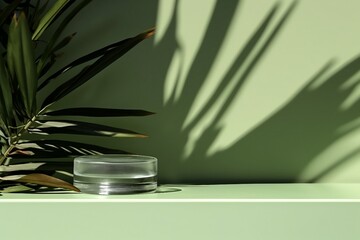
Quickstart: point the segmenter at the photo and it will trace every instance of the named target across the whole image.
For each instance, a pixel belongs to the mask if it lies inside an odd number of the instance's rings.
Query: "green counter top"
[[[130,195],[104,196],[69,193],[71,192],[53,193],[21,194],[3,194],[0,198],[0,223],[1,227],[0,240],[39,240],[43,239],[58,240],[105,240],[109,239],[143,240],[159,240],[163,239],[180,240],[200,240],[235,239],[254,240],[337,240],[341,239],[352,240],[360,240],[360,184],[240,184],[236,185],[187,186],[179,185],[169,185],[161,187],[159,193],[153,193]]]
[[[226,185],[166,185],[162,186],[155,192],[139,194],[121,195],[111,195],[107,196],[68,192],[43,192],[34,194],[24,193],[3,193],[0,197],[0,202],[23,201],[44,201],[48,200],[69,201],[85,201],[129,201],[148,200],[152,201],[161,200],[161,202],[178,200],[197,201],[220,201],[234,200],[255,201],[259,200],[263,201],[270,200],[294,200],[298,199],[315,200],[319,200],[324,199],[338,201],[345,200],[360,201],[360,184],[230,184]]]

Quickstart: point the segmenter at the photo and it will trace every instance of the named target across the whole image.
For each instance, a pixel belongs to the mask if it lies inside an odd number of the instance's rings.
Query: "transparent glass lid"
[[[155,157],[139,155],[113,154],[115,155],[99,155],[83,156],[75,158],[74,163],[74,185],[84,192],[103,194],[116,194],[117,192],[121,193],[154,190],[157,185],[157,160]],[[107,189],[107,193],[100,193],[103,189]]]

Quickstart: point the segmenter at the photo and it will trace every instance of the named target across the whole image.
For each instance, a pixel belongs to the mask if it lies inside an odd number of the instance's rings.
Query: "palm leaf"
[[[50,121],[37,121],[39,126],[29,129],[29,133],[44,135],[57,134],[75,134],[86,135],[99,136],[122,137],[145,137],[145,135],[141,134],[125,129],[112,127],[99,124],[90,123],[70,120],[52,120]]]
[[[18,20],[15,14],[10,25],[9,32],[8,55],[8,63],[10,71],[12,78],[17,80],[25,107],[28,116],[31,116],[34,111],[35,113],[36,103],[36,98],[37,76],[36,72],[34,55],[31,37],[29,27],[24,13],[21,12]]]
[[[1,12],[0,13],[0,26],[2,26],[7,19],[11,16],[13,12],[19,4],[20,4],[21,0],[15,0],[10,3],[10,4],[3,8]]]
[[[140,42],[154,34],[154,29],[151,29],[132,38],[129,38],[125,40],[118,46],[108,51],[100,58],[94,63],[86,67],[77,75],[61,85],[52,92],[43,102],[42,107],[47,106],[55,102],[68,94],[86,82],[98,73],[104,69],[126,53]]]
[[[70,42],[74,37],[77,34],[75,33],[72,34],[64,38],[57,44],[53,47],[52,52],[53,53],[54,53],[59,50],[63,48],[70,43]]]
[[[33,163],[17,164],[15,164],[7,166],[0,166],[0,172],[1,174],[8,173],[14,175],[13,173],[15,172],[24,171],[33,171],[37,169],[45,164],[44,162],[39,163],[35,163],[31,162]]]
[[[5,181],[13,181],[23,183],[29,183],[34,184],[51,187],[61,188],[78,192],[80,192],[80,190],[75,187],[71,184],[62,180],[45,174],[37,173],[30,173],[32,174],[22,175],[14,175],[3,177],[0,178],[0,180]]]
[[[49,111],[43,114],[43,116],[77,116],[98,117],[117,117],[138,116],[146,116],[154,114],[153,112],[145,111],[146,110],[132,109],[119,109],[99,108],[85,107],[83,108],[74,108],[62,109],[53,111]]]
[[[9,126],[11,122],[13,117],[12,111],[13,107],[12,96],[12,92],[10,84],[10,79],[8,75],[3,57],[0,54],[0,104],[1,110],[0,108],[1,118],[2,118],[4,123],[8,124]]]
[[[52,174],[51,175],[59,172],[63,173],[67,173],[68,175],[72,175],[72,171],[73,165],[73,161],[64,161],[64,159],[61,160],[57,159],[46,160],[44,159],[45,160],[41,162],[35,161],[37,162],[19,163],[12,164],[8,166],[0,166],[0,175],[2,176],[13,175],[23,174],[52,172]]]
[[[57,0],[56,2],[47,12],[41,19],[37,27],[32,36],[32,39],[35,40],[39,39],[39,38],[50,24],[52,23],[55,18],[67,4],[71,3],[72,5],[73,1],[67,0]]]
[[[38,88],[38,92],[39,91],[49,84],[51,81],[55,79],[62,74],[63,74],[71,70],[75,67],[84,63],[92,60],[104,55],[111,50],[117,47],[122,45],[127,39],[120,41],[102,48],[88,54],[79,58],[67,65],[62,68],[50,76],[45,80],[42,82]]]
[[[11,183],[12,184],[6,184],[2,183],[0,187],[0,193],[17,193],[32,192],[33,190],[33,188],[20,184],[17,184],[15,185]]]
[[[45,157],[49,156],[54,157],[64,157],[82,155],[95,155],[112,153],[115,154],[124,154],[129,153],[118,149],[112,149],[91,144],[70,141],[60,140],[33,140],[31,141],[24,141],[16,145],[16,148],[12,157],[24,155],[15,151],[19,150],[28,151],[34,153],[31,155],[26,155],[28,156],[41,157]]]
[[[105,55],[107,53],[116,48],[120,47],[125,44],[128,40],[129,39],[126,39],[109,45],[90,53],[79,58],[75,60],[69,64],[65,66],[50,76],[45,80],[42,82],[38,88],[38,91],[42,89],[52,81],[62,74],[66,73],[68,71],[73,69],[73,68],[78,66],[82,64],[100,57]]]
[[[37,66],[39,79],[40,78],[49,71],[49,70],[55,63],[58,55],[56,52],[64,47],[68,44],[70,43],[70,42],[76,34],[77,33],[74,33],[62,39],[51,51],[50,60],[48,59],[45,65],[41,65],[40,61]],[[41,62],[41,59],[40,60]]]
[[[37,3],[34,10],[33,19],[32,17],[31,22],[29,20],[29,24],[30,26],[30,22],[33,30],[34,29],[38,26],[39,26],[39,21],[40,23],[41,18],[46,10],[47,8],[48,10],[48,5],[50,0],[37,0]]]
[[[76,16],[78,12],[91,2],[91,0],[84,0],[79,4],[68,14],[66,16],[64,19],[53,34],[44,51],[38,63],[37,68],[38,73],[40,73],[45,65],[46,62],[49,57],[52,53],[56,51],[59,46],[54,46],[63,31],[70,21]],[[71,41],[71,39],[74,35],[70,38]]]

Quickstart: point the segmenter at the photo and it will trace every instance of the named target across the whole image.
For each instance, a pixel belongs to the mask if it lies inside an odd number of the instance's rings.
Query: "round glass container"
[[[157,159],[153,157],[138,155],[115,154],[113,155],[99,155],[83,156],[75,158],[74,163],[74,185],[82,192],[87,193],[107,195],[112,194],[120,194],[144,192],[156,190],[157,184]]]

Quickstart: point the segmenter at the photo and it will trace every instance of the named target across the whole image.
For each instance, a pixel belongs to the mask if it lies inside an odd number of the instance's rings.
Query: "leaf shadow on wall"
[[[340,127],[352,121],[360,116],[356,111],[359,103],[355,103],[351,108],[341,113],[339,107],[354,89],[356,84],[346,89],[339,88],[360,70],[360,58],[356,58],[328,77],[327,73],[331,67],[331,61],[323,66],[302,90],[283,107],[232,145],[209,156],[206,153],[222,131],[219,124],[223,116],[241,92],[243,85],[257,68],[259,63],[288,22],[297,5],[296,1],[282,14],[278,3],[274,5],[253,32],[220,82],[216,90],[188,124],[183,126],[199,93],[206,81],[224,42],[224,38],[235,16],[235,11],[242,2],[238,0],[217,1],[203,39],[186,76],[181,76],[181,61],[177,79],[184,77],[185,81],[179,98],[174,97],[179,85],[176,84],[172,95],[164,104],[165,80],[173,58],[177,54],[182,55],[182,47],[176,35],[178,26],[178,1],[175,5],[172,18],[163,37],[152,49],[148,44],[143,44],[126,56],[126,63],[120,64],[108,76],[126,75],[132,81],[111,82],[110,94],[114,94],[119,102],[124,105],[110,107],[120,107],[143,108],[157,112],[154,116],[139,119],[109,120],[109,124],[121,124],[127,128],[145,132],[149,135],[150,139],[105,140],[109,144],[121,148],[132,152],[157,156],[159,160],[159,183],[243,183],[266,182],[297,182],[299,176],[315,157],[341,136],[333,133]],[[197,140],[192,152],[182,160],[191,133],[202,119],[210,112],[229,86],[233,86],[220,109],[205,130]],[[310,87],[321,78],[325,78],[324,83],[316,88]],[[243,69],[241,77],[235,77],[240,68]],[[149,12],[150,19],[156,13]],[[235,132],[237,126],[230,126]],[[126,4],[138,4],[130,2]]]
[[[359,103],[354,104],[351,108],[343,112],[339,110],[340,106],[354,89],[356,84],[346,89],[340,89],[343,83],[355,75],[360,69],[360,58],[356,58],[325,80],[323,84],[313,89],[311,85],[326,74],[331,66],[331,62],[327,63],[291,101],[253,130],[229,147],[210,156],[205,155],[207,151],[222,130],[218,127],[222,117],[241,90],[241,88],[260,60],[285,25],[296,6],[296,2],[292,5],[275,25],[267,37],[264,33],[268,29],[279,9],[279,5],[275,5],[254,32],[221,81],[217,89],[191,122],[182,130],[184,122],[189,113],[191,107],[206,79],[214,62],[234,14],[239,1],[218,1],[209,24],[205,37],[186,77],[185,84],[179,99],[175,100],[176,87],[172,96],[160,110],[158,116],[151,121],[156,131],[149,133],[152,139],[151,143],[147,142],[149,149],[145,152],[156,154],[160,160],[160,181],[168,183],[230,183],[253,182],[296,182],[301,173],[315,157],[341,136],[334,133],[337,129],[347,123],[359,117],[357,110]],[[245,67],[243,75],[237,79],[234,87],[214,119],[197,141],[191,154],[185,159],[180,159],[184,152],[184,148],[191,132],[206,113],[210,111],[237,71],[241,67]],[[173,18],[164,37],[155,50],[155,55],[161,57],[163,69],[167,69],[176,50],[181,50],[175,36],[176,30],[177,10],[175,6]],[[155,79],[165,79],[166,75],[165,71],[160,75],[156,75]],[[244,66],[244,62],[250,59],[250,64]],[[250,57],[255,51],[255,57]],[[162,86],[161,91],[165,92]]]

